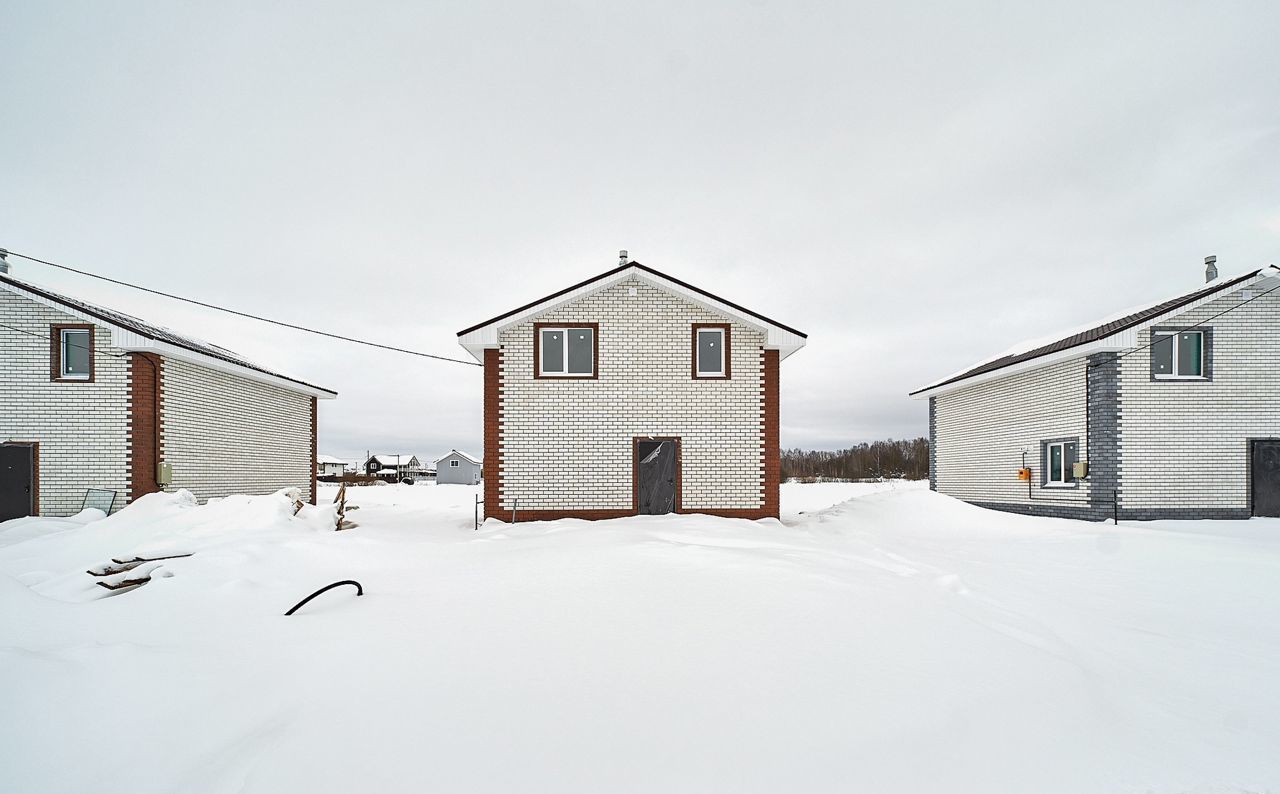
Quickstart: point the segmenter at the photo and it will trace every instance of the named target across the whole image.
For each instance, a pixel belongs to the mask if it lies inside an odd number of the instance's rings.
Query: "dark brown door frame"
[[[31,516],[39,516],[40,512],[39,486],[40,480],[39,453],[39,442],[33,441],[6,441],[0,445],[7,446],[26,446],[32,448],[32,471]]]
[[[1254,474],[1255,448],[1257,442],[1280,442],[1280,437],[1269,436],[1267,437],[1251,437],[1247,439],[1246,454],[1247,458],[1246,475],[1246,486],[1248,497],[1248,512],[1250,517],[1255,516],[1255,489]]]
[[[633,486],[633,513],[638,515],[640,507],[639,500],[639,480],[638,459],[639,443],[644,442],[660,442],[669,441],[674,442],[676,462],[674,513],[682,513],[682,438],[675,436],[637,436],[632,438],[632,457],[631,461]]]

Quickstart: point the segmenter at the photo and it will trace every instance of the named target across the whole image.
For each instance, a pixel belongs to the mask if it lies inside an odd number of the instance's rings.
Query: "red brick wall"
[[[763,502],[761,511],[763,516],[778,518],[780,511],[780,401],[780,355],[778,350],[764,350],[762,386],[762,441],[764,462],[763,477]]]
[[[310,491],[310,504],[315,505],[317,501],[317,470],[318,466],[317,453],[317,425],[318,399],[313,396],[310,403],[311,433],[311,468]]]
[[[500,368],[501,357],[499,349],[485,349],[484,354],[484,398],[483,420],[484,426],[483,460],[484,518],[502,518],[503,514],[500,505],[501,459],[501,391]],[[506,520],[511,520],[508,513]]]
[[[156,467],[162,456],[163,422],[161,415],[162,402],[163,366],[161,358],[152,353],[129,353],[129,492],[128,499],[132,501],[146,494],[163,490],[156,482]]]

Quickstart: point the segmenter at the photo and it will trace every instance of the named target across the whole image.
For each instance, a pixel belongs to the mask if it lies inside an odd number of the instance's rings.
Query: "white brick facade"
[[[1040,447],[1043,440],[1066,438],[1078,439],[1081,461],[1088,457],[1085,421],[1085,360],[1081,358],[978,384],[935,397],[935,468],[937,491],[968,501],[980,503],[996,502],[1009,505],[1086,506],[1090,486],[1086,480],[1069,489],[1044,486]],[[1024,464],[1032,470],[1031,486],[1017,478],[1017,472]]]
[[[51,377],[51,326],[58,324],[81,324],[84,320],[0,289],[0,323],[18,330],[0,327],[0,441],[38,442],[39,511],[41,515],[62,516],[81,510],[87,488],[101,488],[118,491],[117,508],[127,500],[129,475],[127,463],[129,410],[128,399],[129,365],[125,352],[111,346],[111,332],[98,326],[94,331],[94,383],[52,382]]]
[[[1280,293],[1262,293],[1276,282],[1267,281],[1261,288],[1239,289],[1145,323],[1133,331],[1124,349],[1093,353],[931,396],[932,478],[938,491],[974,503],[1022,512],[1094,518],[1154,519],[1159,518],[1245,518],[1251,514],[1251,439],[1280,439]],[[1153,329],[1203,329],[1205,333],[1204,379],[1174,380],[1153,378],[1151,343]],[[1078,438],[1080,459],[1090,462],[1089,477],[1068,492],[1041,487],[1044,441]],[[1033,473],[1031,493],[1015,475],[1024,448]],[[1090,414],[1086,423],[1086,368],[1090,361]]]
[[[311,397],[188,362],[166,359],[163,368],[163,460],[172,465],[173,483],[167,490],[186,488],[202,500],[234,494],[264,494],[288,487],[299,487],[305,496],[310,492],[312,473]]]
[[[1181,314],[1166,325],[1175,327],[1206,326],[1213,329],[1209,353],[1212,363],[1211,382],[1151,381],[1149,354],[1144,350],[1121,361],[1121,507],[1133,511],[1183,509],[1248,512],[1249,506],[1250,438],[1280,438],[1280,293],[1265,295],[1245,304],[1238,291]],[[1150,330],[1142,330],[1136,339],[1140,348],[1150,342]]]
[[[518,498],[520,510],[631,510],[633,505],[633,437],[651,435],[681,438],[681,506],[683,510],[758,509],[763,505],[762,386],[762,350],[766,340],[764,333],[636,279],[629,279],[499,333],[501,356],[501,507],[509,511]],[[598,380],[538,379],[534,377],[534,322],[599,323]],[[692,324],[731,322],[731,378],[720,380],[692,378]],[[494,462],[486,459],[487,475]]]

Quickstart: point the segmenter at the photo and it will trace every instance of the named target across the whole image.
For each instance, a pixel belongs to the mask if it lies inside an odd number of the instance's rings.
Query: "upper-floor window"
[[[539,324],[535,326],[535,342],[536,376],[541,377],[591,378],[596,377],[596,363],[598,335],[598,327],[595,323],[570,326],[558,326]]]
[[[452,468],[460,467],[460,461],[453,459],[455,460],[450,460],[449,465]]]
[[[91,325],[59,325],[52,328],[52,361],[51,372],[55,380],[66,381],[93,381],[93,330]]]
[[[728,324],[695,324],[693,328],[693,377],[698,378],[730,378],[730,332]]]
[[[1156,329],[1152,331],[1151,360],[1151,373],[1155,379],[1204,379],[1208,378],[1207,355],[1209,344],[1209,334],[1206,329],[1186,330],[1162,330]]]

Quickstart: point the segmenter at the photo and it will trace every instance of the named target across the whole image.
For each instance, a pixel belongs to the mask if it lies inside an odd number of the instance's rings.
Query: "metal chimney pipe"
[[[0,274],[8,274],[10,271],[10,264],[5,257],[8,253],[7,249],[0,248]]]
[[[1211,255],[1206,257],[1205,256],[1206,276],[1206,283],[1211,282],[1218,278],[1218,270],[1216,266],[1217,255]]]
[[[628,264],[629,260],[628,250],[620,250],[619,255],[620,265],[624,265]]]

